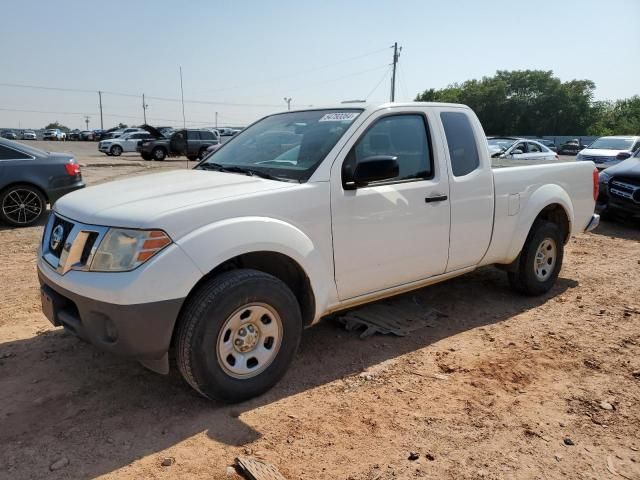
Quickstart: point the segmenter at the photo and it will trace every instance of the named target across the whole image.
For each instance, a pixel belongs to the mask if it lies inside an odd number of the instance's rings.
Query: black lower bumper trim
[[[44,314],[54,326],[63,326],[66,330],[108,352],[142,361],[163,359],[169,349],[174,326],[184,299],[176,299],[164,301],[129,305],[120,305],[99,301],[76,294],[50,282],[42,273],[38,270]]]

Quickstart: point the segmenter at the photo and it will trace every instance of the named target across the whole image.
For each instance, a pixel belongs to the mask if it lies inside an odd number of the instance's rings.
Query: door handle
[[[431,203],[445,201],[448,199],[447,195],[434,195],[436,196],[426,197],[425,200],[426,203]]]

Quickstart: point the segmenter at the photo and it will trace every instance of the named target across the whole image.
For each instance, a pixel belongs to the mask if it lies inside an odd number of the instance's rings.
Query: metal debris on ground
[[[237,457],[235,461],[239,471],[247,480],[286,480],[275,466],[264,461],[256,458],[241,456],[243,457]]]
[[[399,336],[405,336],[412,332],[421,328],[436,326],[432,322],[447,315],[433,308],[423,305],[418,298],[414,297],[405,297],[380,302],[347,312],[337,318],[345,327],[347,331],[363,329],[360,338],[366,338],[376,333],[385,334],[393,334]]]

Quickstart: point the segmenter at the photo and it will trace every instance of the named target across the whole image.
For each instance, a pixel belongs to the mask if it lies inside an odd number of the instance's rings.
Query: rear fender
[[[529,233],[534,222],[538,216],[546,207],[556,204],[560,205],[564,210],[569,221],[569,233],[574,220],[574,212],[571,200],[567,192],[561,186],[554,184],[546,184],[537,189],[532,195],[528,197],[526,204],[520,214],[518,223],[513,235],[507,258],[511,261],[515,259],[519,254]]]

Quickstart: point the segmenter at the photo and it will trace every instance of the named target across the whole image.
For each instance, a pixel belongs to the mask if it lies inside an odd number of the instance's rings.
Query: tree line
[[[640,96],[636,95],[630,98],[613,101],[594,101],[595,82],[588,80],[574,80],[563,82],[550,71],[535,70],[513,71],[499,71],[493,76],[453,84],[441,89],[428,89],[416,96],[415,101],[426,101],[460,103],[466,104],[476,112],[488,135],[600,135],[640,135]]]

